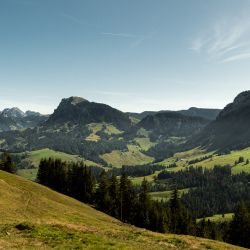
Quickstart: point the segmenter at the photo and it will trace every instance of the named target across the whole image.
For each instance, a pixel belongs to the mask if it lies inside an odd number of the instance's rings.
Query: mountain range
[[[41,114],[37,112],[29,111],[24,112],[19,109],[20,108],[15,107],[13,108],[7,108],[0,112],[0,132],[12,130],[23,129],[28,128],[35,127],[39,124],[47,120],[48,116],[46,115],[41,115]]]
[[[191,116],[200,117],[204,118],[208,120],[215,120],[221,110],[219,109],[211,109],[203,108],[192,107],[186,110],[173,111],[187,116]],[[128,112],[129,115],[135,118],[140,120],[144,118],[149,115],[153,115],[159,113],[171,112],[168,110],[163,110],[161,111],[145,111],[140,113],[136,113]]]
[[[211,150],[224,150],[250,146],[250,134],[249,130],[250,120],[250,91],[245,91],[237,96],[233,103],[226,106],[223,110],[194,108],[178,111],[146,111],[142,113],[125,113],[105,104],[92,102],[80,97],[72,97],[63,99],[51,115],[47,116],[31,111],[23,112],[17,108],[3,110],[0,114],[0,150],[6,150],[16,152],[30,151],[44,148],[48,148],[80,156],[102,165],[114,165],[109,159],[118,154],[120,158],[136,158],[143,159],[147,162],[157,161],[169,156],[175,152],[196,147],[200,147]],[[124,165],[129,164],[124,160]]]

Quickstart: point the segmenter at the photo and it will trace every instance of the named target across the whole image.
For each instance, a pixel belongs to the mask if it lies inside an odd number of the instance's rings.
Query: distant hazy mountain
[[[221,110],[219,109],[214,109],[200,108],[192,107],[187,110],[183,110],[177,111],[183,115],[192,116],[202,117],[209,120],[215,120],[218,115],[219,114]]]
[[[160,112],[153,115],[149,115],[142,119],[138,125],[138,127],[142,127],[147,130],[151,131],[155,134],[157,134],[165,137],[168,136],[189,136],[200,131],[209,123],[209,121],[201,117],[195,117],[183,115],[177,112]]]
[[[45,126],[55,125],[60,124],[67,123],[71,123],[81,125],[86,125],[92,123],[100,123],[104,122],[112,124],[118,128],[123,130],[128,129],[131,125],[131,121],[128,115],[124,113],[105,104],[96,103],[94,102],[90,102],[85,99],[78,97],[70,97],[62,100],[58,107],[54,112],[49,118],[45,124]]]
[[[219,109],[214,109],[200,108],[192,107],[187,110],[173,111],[187,116],[192,116],[201,117],[210,120],[215,120],[217,116],[221,110]],[[133,112],[127,113],[131,116],[136,118],[137,119],[141,120],[147,116],[149,115],[153,115],[157,113],[168,112],[170,111],[166,110],[166,111],[162,110],[164,111],[145,111],[141,113],[131,113]]]
[[[158,111],[145,111],[141,113],[129,112],[127,112],[128,115],[137,119],[141,120],[146,117],[146,116],[151,115],[158,113]]]
[[[47,120],[48,116],[44,115],[39,114],[41,113],[30,111],[24,112],[19,109],[19,108],[13,107],[15,108],[9,108],[5,109],[1,112],[0,113],[0,132],[3,131],[15,130],[19,129],[35,127],[39,124]]]
[[[25,117],[25,113],[18,108],[16,107],[12,108],[7,108],[3,110],[1,114],[2,114],[3,117],[6,117],[14,119],[20,119],[24,117]]]
[[[160,112],[150,115],[148,115],[144,118],[138,123],[134,126],[131,129],[125,136],[128,136],[130,139],[138,137],[145,137],[143,138],[149,137],[151,142],[155,142],[156,144],[161,142],[173,144],[177,144],[185,142],[189,138],[193,135],[199,133],[210,121],[206,119],[201,117],[195,117],[183,115],[177,112],[169,111],[164,112]]]
[[[212,149],[232,149],[250,146],[250,91],[246,91],[241,93],[234,99],[233,103],[228,104],[219,114],[216,120],[207,126],[202,133],[193,140],[194,145],[200,145]]]

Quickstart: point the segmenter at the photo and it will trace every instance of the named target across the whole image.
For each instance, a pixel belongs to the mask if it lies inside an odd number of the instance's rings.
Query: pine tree
[[[172,233],[183,234],[195,234],[195,221],[193,217],[190,213],[182,204],[179,197],[178,190],[174,189],[171,195],[170,204],[170,213],[171,211],[170,220],[170,230]]]
[[[46,166],[47,162],[46,159],[42,159],[40,162],[37,175],[37,182],[39,182],[39,183],[47,186],[47,171]]]
[[[0,169],[7,172],[11,173],[15,173],[15,165],[10,154],[6,152],[4,152],[2,156],[2,161],[0,165]]]
[[[120,214],[119,216],[121,221],[130,222],[132,225],[134,222],[134,218],[135,220],[137,202],[136,198],[136,194],[131,182],[129,179],[127,174],[125,173],[124,173],[121,175],[120,182],[119,198],[120,202]]]
[[[250,215],[249,211],[246,206],[246,205],[242,200],[236,208],[235,214],[230,226],[228,234],[227,239],[230,243],[238,245],[249,248],[250,246],[250,237],[249,239],[250,231]]]
[[[105,171],[104,170],[100,177],[99,185],[97,189],[96,196],[96,200],[97,208],[104,212],[111,214],[111,198],[109,194],[110,184],[109,180]]]
[[[119,218],[119,206],[120,208],[119,199],[119,188],[118,181],[115,175],[112,175],[110,182],[109,190],[110,200],[110,215],[115,217],[118,218]]]
[[[149,212],[150,214],[151,205],[151,201],[148,191],[149,193],[149,185],[146,179],[144,178],[141,185],[139,196],[138,213],[137,217],[138,223],[140,227],[148,228],[150,223]]]
[[[83,201],[89,203],[91,203],[94,193],[95,183],[96,182],[94,177],[93,175],[90,167],[85,166],[83,172],[83,180],[84,190]]]

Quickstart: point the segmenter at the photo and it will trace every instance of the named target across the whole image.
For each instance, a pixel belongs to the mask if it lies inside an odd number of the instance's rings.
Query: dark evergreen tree
[[[109,213],[111,212],[111,207],[112,207],[111,203],[111,199],[109,191],[110,191],[110,182],[105,171],[103,171],[100,178],[98,187],[96,193],[96,202],[97,208],[104,212]]]
[[[170,210],[171,214],[170,219],[170,230],[172,233],[183,234],[194,234],[195,232],[195,220],[189,211],[185,208],[181,202],[179,196],[178,191],[179,190],[175,189],[172,192],[170,202]]]
[[[12,158],[10,154],[6,152],[5,151],[2,155],[0,163],[0,170],[2,170],[10,173],[14,173],[16,172],[15,165]]]
[[[119,218],[119,210],[120,206],[119,199],[119,186],[118,181],[115,175],[112,175],[111,179],[110,180],[109,192],[110,200],[110,215],[116,217],[114,218]]]
[[[43,185],[48,186],[48,175],[49,173],[47,160],[43,159],[40,162],[37,175],[37,182],[38,182]]]
[[[136,199],[136,194],[131,182],[129,179],[127,174],[125,173],[124,173],[121,175],[120,182],[119,198],[120,202],[120,212],[119,216],[122,221],[129,222],[133,224],[135,219],[137,202]]]
[[[146,179],[144,178],[142,182],[139,194],[139,201],[138,206],[137,221],[139,226],[141,227],[148,228],[150,224],[150,216],[151,204],[151,200],[149,196],[149,185]]]
[[[233,244],[245,247],[250,248],[250,237],[249,239],[250,231],[250,212],[246,205],[242,200],[236,208],[235,214],[233,219],[230,225],[229,231],[227,237],[227,241],[228,241]]]

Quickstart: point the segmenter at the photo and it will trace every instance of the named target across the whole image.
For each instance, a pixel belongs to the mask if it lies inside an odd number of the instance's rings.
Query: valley
[[[38,181],[40,162],[46,159],[59,160],[68,164],[82,164],[92,170],[99,182],[100,174],[103,170],[109,175],[115,175],[119,180],[124,172],[128,174],[130,180],[136,190],[140,190],[142,183],[146,180],[149,186],[148,194],[152,202],[167,205],[172,200],[173,190],[177,189],[180,200],[195,216],[199,227],[203,217],[207,222],[220,225],[224,222],[229,223],[233,218],[234,207],[242,194],[250,200],[247,194],[250,168],[250,150],[248,140],[244,140],[244,147],[240,136],[241,143],[230,131],[232,138],[225,144],[217,144],[216,137],[212,133],[217,134],[228,120],[227,130],[229,131],[233,118],[227,118],[235,115],[236,110],[241,107],[245,108],[249,95],[242,93],[236,99],[237,107],[233,104],[228,105],[223,111],[216,110],[192,108],[180,111],[143,112],[142,114],[124,113],[104,104],[93,103],[79,97],[64,98],[52,115],[48,116],[36,125],[25,128],[6,129],[0,133],[0,150],[4,152],[8,151],[14,161],[17,175],[33,181]],[[40,235],[51,233],[66,243],[65,248],[69,243],[66,236],[73,227],[75,231],[70,240],[80,240],[82,233],[78,228],[87,226],[72,224],[65,226],[69,221],[54,225],[47,221],[46,225],[41,221],[32,220],[27,221],[28,226],[17,240],[23,241],[22,237],[27,237],[32,240],[23,240],[24,248],[33,244],[44,244],[44,239],[35,243],[31,237],[37,238],[36,232]],[[224,189],[228,192],[236,192],[232,199],[228,202],[229,196],[224,197],[222,203],[224,207],[220,207],[217,202],[223,193],[218,192],[214,206],[209,212],[206,208],[206,204],[212,203],[211,196],[219,187],[216,183],[217,174],[222,174],[221,179],[225,185]],[[120,238],[118,242],[109,243],[108,235],[89,235],[89,240],[84,243],[90,249],[95,249],[93,244],[100,245],[100,241],[104,241],[105,249],[109,249],[105,244],[111,244],[111,249],[126,249],[126,243],[122,243]],[[16,236],[17,230],[10,225],[3,226],[1,230],[9,230]],[[197,205],[194,200],[205,195],[204,191],[208,195],[207,200],[200,200],[201,204]],[[208,182],[200,183],[202,179],[214,181],[214,190],[210,189]],[[56,243],[52,239],[47,243],[50,247]],[[22,111],[15,109],[14,118]],[[180,245],[174,243],[174,249],[179,249]],[[38,185],[27,181],[25,185]],[[179,240],[184,242],[185,236],[180,236]],[[232,147],[233,140],[240,142]],[[236,191],[241,185],[245,186],[242,190]],[[243,100],[244,104],[240,105],[238,100]],[[218,236],[213,239],[220,239],[225,236]],[[168,243],[161,249],[168,249]],[[18,117],[26,117],[23,112]],[[25,181],[15,177],[17,181]],[[13,119],[9,113],[8,119]],[[239,124],[241,130],[243,121]],[[58,222],[58,217],[52,220]],[[144,244],[145,249],[150,246]],[[226,116],[226,121],[221,121]],[[92,233],[92,229],[86,233]]]
[[[250,42],[250,0],[227,1],[169,0],[84,1],[54,0],[0,0],[0,7],[0,239],[0,250],[217,250],[241,250],[250,249],[250,93],[249,84]]]

